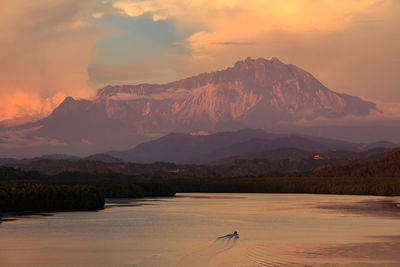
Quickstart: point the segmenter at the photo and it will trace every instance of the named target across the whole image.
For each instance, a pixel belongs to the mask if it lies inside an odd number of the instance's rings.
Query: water
[[[364,196],[261,194],[177,194],[178,197],[134,200],[108,200],[106,210],[96,212],[83,212],[57,213],[52,216],[26,216],[0,224],[0,266],[191,266],[373,266],[400,266],[400,211],[399,198],[391,198]],[[229,235],[238,230],[239,239]]]

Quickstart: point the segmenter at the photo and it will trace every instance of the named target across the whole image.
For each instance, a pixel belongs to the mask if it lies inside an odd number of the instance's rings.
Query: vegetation
[[[148,197],[171,196],[175,195],[176,191],[168,184],[160,180],[128,176],[112,173],[63,173],[53,176],[48,176],[34,172],[26,172],[11,168],[2,168],[0,171],[0,186],[0,211],[6,212],[13,211],[31,211],[44,210],[48,211],[57,210],[95,210],[104,208],[104,198],[131,198]]]
[[[301,177],[307,177],[311,176],[316,177],[400,177],[400,151],[396,151],[396,152],[386,155],[377,159],[373,161],[367,162],[357,163],[339,166],[330,166],[319,168],[314,170],[295,174],[296,176]]]
[[[69,186],[61,185],[35,184],[33,183],[0,183],[0,207],[3,212],[14,211],[61,210],[96,210],[104,208],[104,199],[100,192],[91,186],[82,185]]]
[[[236,178],[198,178],[186,179],[169,179],[171,186],[176,188],[178,192],[183,192],[236,193],[303,193],[326,194],[342,194],[365,195],[384,195],[391,196],[400,195],[400,178],[396,177],[381,178],[371,177],[326,177],[322,178],[318,177],[240,177]]]
[[[36,171],[23,171],[23,170],[5,166],[0,166],[0,182],[2,181],[6,181],[27,180],[38,180],[43,179],[47,176]]]
[[[327,152],[326,154],[322,154],[322,159],[314,159],[312,152],[303,151],[303,157],[297,157],[285,159],[261,158],[245,158],[213,164],[204,165],[188,164],[181,165],[165,162],[157,162],[150,164],[143,164],[128,162],[119,162],[109,163],[93,160],[31,159],[13,162],[3,163],[10,167],[17,168],[30,172],[32,176],[43,174],[50,175],[57,175],[64,172],[69,173],[94,173],[97,175],[106,174],[108,175],[117,173],[122,175],[131,176],[145,176],[154,178],[158,176],[163,178],[172,174],[178,174],[182,176],[201,177],[217,176],[224,177],[257,176],[264,175],[271,172],[277,172],[285,174],[295,172],[309,172],[319,168],[327,167],[336,169],[337,166],[346,166],[353,168],[354,163],[375,159],[395,151],[381,148],[364,151],[359,153],[346,151]],[[343,171],[347,173],[348,169]]]
[[[163,166],[163,171],[158,168],[152,171],[135,175],[128,175],[114,172],[110,170],[99,170],[95,172],[64,172],[49,176],[35,171],[24,171],[8,167],[0,167],[0,211],[57,210],[92,210],[104,208],[104,198],[173,196],[177,192],[209,192],[254,193],[305,193],[338,194],[387,195],[391,196],[400,195],[400,150],[373,161],[340,166],[320,167],[312,171],[284,173],[267,171],[262,175],[243,171],[243,177],[223,177],[212,168],[203,170],[202,177],[190,176],[181,172],[173,172],[167,171],[175,165],[168,166],[158,163],[151,166]],[[200,168],[199,165],[192,168]],[[261,164],[260,160],[257,164]]]
[[[167,183],[162,181],[152,180],[140,180],[131,178],[130,180],[126,179],[116,179],[110,180],[110,179],[94,181],[96,180],[84,181],[85,184],[88,184],[98,189],[102,193],[104,197],[109,198],[130,198],[151,197],[174,196],[176,192],[171,185]]]

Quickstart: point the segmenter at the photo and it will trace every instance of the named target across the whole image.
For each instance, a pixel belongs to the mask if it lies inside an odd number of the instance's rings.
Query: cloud
[[[393,101],[400,101],[398,72],[400,65],[398,57],[400,17],[400,6],[398,0],[350,0],[346,1],[326,0],[252,0],[84,0],[40,0],[32,1],[16,0],[7,2],[7,8],[0,8],[0,120],[27,117],[35,118],[47,115],[59,101],[60,95],[69,95],[75,98],[85,98],[95,95],[92,86],[114,84],[144,82],[163,82],[173,78],[180,78],[201,72],[222,69],[243,58],[276,56],[288,63],[293,63],[310,71],[322,82],[335,91]],[[127,39],[114,37],[123,34],[131,34],[132,55],[126,55],[130,48],[120,49],[107,49],[122,47]],[[95,46],[106,39],[101,60],[93,61],[101,49]],[[167,34],[166,25],[172,28]]]
[[[325,125],[329,126],[336,125],[345,125],[349,126],[364,125],[373,125],[398,126],[400,121],[400,102],[385,102],[374,100],[364,97],[359,97],[363,100],[376,104],[376,109],[371,111],[371,113],[366,116],[362,116],[348,115],[343,117],[333,118],[325,118],[321,117],[312,120],[304,119],[296,121],[285,121],[278,123],[281,125],[314,126],[315,125]]]
[[[93,142],[89,141],[91,140],[86,139],[82,139],[81,142],[81,144],[86,145],[93,145]]]
[[[128,16],[137,17],[147,14],[152,14],[152,18],[154,22],[167,19],[167,16],[161,12],[160,11],[152,1],[135,2],[129,1],[121,1],[113,3],[113,7],[114,7],[121,10],[121,12],[127,14]]]
[[[111,97],[112,100],[121,101],[135,100],[139,99],[160,100],[167,100],[182,99],[186,98],[191,95],[194,96],[203,93],[206,89],[207,91],[207,87],[199,87],[201,88],[191,89],[190,90],[181,88],[179,89],[168,89],[164,92],[155,93],[147,94],[140,94],[124,93],[120,93]]]
[[[50,97],[44,98],[36,93],[32,92],[33,93],[18,92],[18,93],[9,92],[1,94],[0,107],[0,121],[13,119],[24,118],[24,122],[25,121],[30,118],[30,120],[36,120],[47,115],[57,106],[65,99],[66,95],[63,93],[58,93]],[[12,122],[8,122],[8,124],[12,124]]]
[[[207,43],[218,42],[228,42],[236,40],[222,40],[232,35],[237,38],[241,36],[248,37],[274,30],[298,31],[302,32],[312,30],[337,30],[345,28],[353,20],[355,15],[375,12],[382,7],[382,0],[366,0],[362,1],[356,0],[341,1],[327,0],[316,1],[312,0],[286,0],[276,1],[262,0],[254,1],[232,0],[192,0],[188,1],[174,0],[154,0],[138,1],[127,0],[116,2],[112,5],[133,18],[148,13],[167,17],[179,24],[191,23],[203,25],[214,41]]]
[[[295,64],[310,71],[325,84],[334,90],[359,95],[365,95],[383,100],[390,100],[394,97],[400,101],[398,90],[400,83],[395,74],[399,70],[398,51],[400,40],[397,36],[400,25],[400,6],[398,0],[351,0],[347,1],[325,0],[282,0],[278,1],[262,0],[255,1],[237,0],[153,0],[139,1],[126,0],[117,2],[120,10],[128,17],[152,20],[154,15],[159,15],[174,23],[177,31],[191,32],[185,39],[176,41],[175,45],[184,47],[189,53],[176,55],[176,64],[170,66],[182,77],[205,71],[217,70],[233,64],[237,60],[248,57],[263,57],[276,56],[286,62]]]
[[[92,16],[93,18],[98,19],[104,16],[104,13],[100,12],[95,12],[97,13],[93,13]]]
[[[96,86],[101,86],[111,84],[129,84],[134,83],[140,81],[146,82],[152,79],[163,77],[164,75],[162,71],[163,67],[165,67],[161,62],[153,61],[137,61],[131,63],[127,65],[105,64],[97,64],[89,66],[88,70],[92,83]]]
[[[209,135],[209,133],[205,131],[200,131],[196,132],[191,132],[190,135],[196,136],[200,136]]]
[[[230,41],[232,42],[215,42],[210,44],[215,45],[232,46],[251,46],[256,44],[253,42],[236,42]]]
[[[194,18],[198,18],[205,29],[195,33],[186,39],[187,45],[191,48],[193,54],[202,54],[219,53],[223,47],[218,47],[212,44],[220,43],[241,42],[254,42],[265,41],[269,36],[279,32],[286,34],[300,35],[309,35],[310,32],[317,34],[321,32],[327,32],[342,31],[348,28],[357,16],[365,14],[371,14],[382,11],[380,7],[371,7],[381,0],[374,0],[360,1],[356,0],[344,1],[337,1],[325,0],[321,1],[307,0],[259,1],[238,1],[191,1],[191,9],[178,11],[178,12],[189,13]],[[207,2],[207,8],[201,8],[205,3]],[[188,19],[182,15],[181,18]]]
[[[151,1],[136,2],[126,1],[122,1],[120,2],[113,3],[113,7],[121,9],[123,13],[124,12],[128,15],[133,17],[140,16],[146,13],[153,12],[157,11],[158,10],[153,4]]]
[[[381,115],[388,118],[400,118],[400,103],[398,102],[386,103],[388,102],[375,101],[376,106],[377,104],[378,115]]]
[[[9,130],[0,132],[0,148],[7,149],[34,147],[45,145],[60,146],[66,146],[67,144],[57,139],[51,138],[46,138],[37,136],[33,136],[27,137],[29,133],[39,129],[41,127],[35,127],[30,129],[20,130]]]
[[[7,1],[7,8],[0,9],[0,56],[1,60],[0,69],[0,120],[26,116],[39,117],[46,115],[59,103],[61,95],[70,95],[78,98],[91,96],[94,92],[88,85],[87,64],[96,56],[93,47],[101,32],[85,21],[93,12],[87,9],[84,1],[72,0],[61,0],[57,1],[41,0],[28,2],[20,0],[16,1]]]

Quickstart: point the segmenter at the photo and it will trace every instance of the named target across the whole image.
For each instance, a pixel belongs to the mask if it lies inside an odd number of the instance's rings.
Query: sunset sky
[[[284,62],[297,65],[309,71],[330,89],[383,102],[400,102],[400,1],[396,0],[243,0],[74,0],[0,0],[0,120],[28,117],[36,119],[47,114],[68,95],[78,98],[89,98],[94,96],[98,88],[110,84],[133,84],[143,82],[166,82],[207,71],[223,69],[246,57],[277,57]]]

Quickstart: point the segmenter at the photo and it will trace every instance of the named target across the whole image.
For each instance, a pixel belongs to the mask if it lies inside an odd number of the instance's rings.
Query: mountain
[[[111,162],[97,161],[92,159],[70,160],[41,159],[39,158],[4,164],[6,166],[28,171],[38,172],[50,175],[55,175],[60,174],[64,177],[70,179],[84,179],[84,177],[92,179],[102,176],[111,179],[123,175],[146,178],[188,177],[235,177],[273,175],[273,176],[292,173],[288,175],[309,177],[311,176],[326,177],[338,175],[344,176],[349,173],[346,168],[351,170],[360,169],[353,175],[360,176],[365,176],[369,171],[363,162],[372,161],[383,157],[393,152],[395,150],[383,149],[375,149],[361,152],[341,151],[333,151],[322,154],[323,158],[318,159],[313,157],[314,153],[308,156],[300,155],[302,151],[298,150],[297,157],[286,157],[281,159],[267,158],[251,158],[237,159],[217,164],[205,164],[201,165],[187,164],[178,165],[173,163],[163,162],[158,162],[150,164],[145,164],[126,162]],[[381,170],[386,170],[387,176],[394,170],[398,169],[396,161],[391,161],[389,165],[385,165]],[[281,153],[275,150],[270,153]],[[0,177],[0,180],[7,177]],[[0,165],[0,173],[2,168]]]
[[[135,124],[141,130],[147,132],[170,132],[184,130],[184,132],[193,131],[207,131],[214,130],[216,126],[236,122],[253,127],[268,123],[284,120],[296,120],[304,118],[311,119],[319,117],[338,117],[346,115],[366,115],[375,108],[374,104],[349,95],[336,93],[325,87],[309,73],[293,65],[283,63],[276,58],[268,59],[259,58],[255,60],[248,58],[246,60],[237,62],[234,67],[221,71],[203,74],[167,84],[157,85],[144,84],[133,86],[108,86],[98,91],[97,101],[106,102],[108,113],[111,117],[127,124]]]
[[[71,155],[59,154],[47,154],[39,157],[39,159],[46,159],[63,160],[69,160],[73,161],[75,160],[79,160],[79,158],[75,156]]]
[[[97,161],[107,163],[122,163],[123,161],[119,159],[106,154],[102,154],[98,153],[100,154],[94,154],[87,157],[81,160],[92,161]]]
[[[389,142],[369,144],[354,143],[338,140],[303,135],[283,134],[274,134],[266,132],[262,130],[245,129],[234,132],[224,132],[208,135],[194,135],[179,133],[172,133],[155,140],[143,143],[131,149],[123,151],[111,151],[107,153],[112,156],[127,161],[139,163],[150,163],[159,161],[164,162],[172,162],[178,164],[206,164],[213,163],[230,162],[236,159],[252,159],[256,158],[275,159],[312,158],[315,154],[323,152],[327,157],[357,158],[354,154],[369,149],[380,147],[389,149],[397,146]]]
[[[253,130],[247,129],[235,132],[222,132],[209,135],[195,135],[180,133],[171,133],[155,140],[143,143],[127,151],[111,151],[106,154],[128,161],[142,163],[149,163],[158,161],[171,162],[177,162],[182,163],[194,161],[194,157],[207,154],[215,150],[224,148],[256,138],[271,138],[281,135],[269,134],[261,130]]]
[[[282,122],[290,122],[302,120],[312,120],[318,118],[338,118],[346,116],[366,116],[376,109],[376,105],[357,97],[331,91],[309,73],[294,65],[286,64],[275,58],[265,59],[261,58],[255,59],[247,58],[224,70],[199,75],[165,84],[148,84],[113,86],[107,86],[99,90],[96,97],[91,100],[78,100],[68,97],[47,117],[36,122],[11,127],[1,126],[0,133],[0,156],[35,156],[42,154],[62,153],[84,155],[112,150],[121,150],[172,132],[194,133],[199,132],[209,133],[247,128],[275,129]]]

